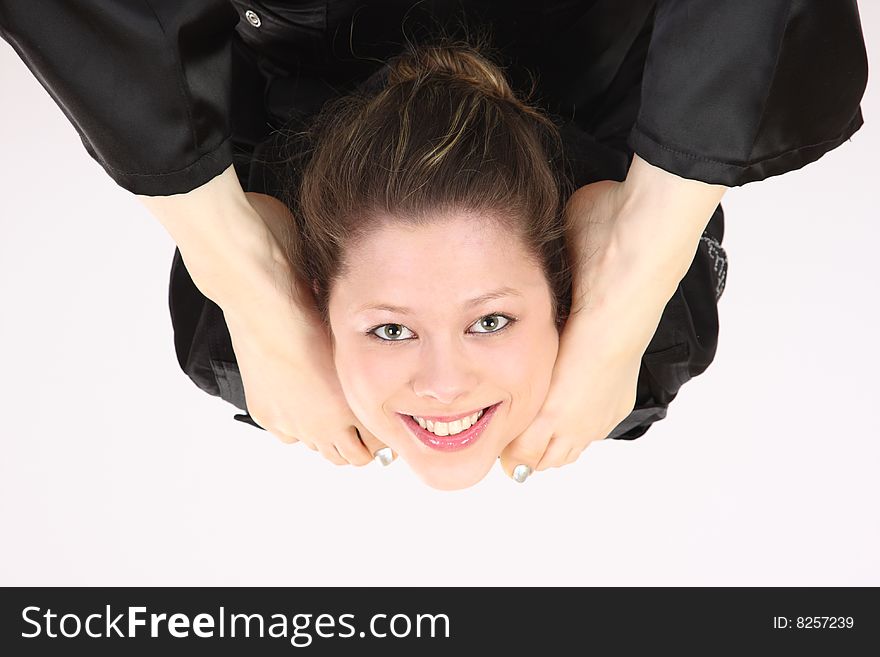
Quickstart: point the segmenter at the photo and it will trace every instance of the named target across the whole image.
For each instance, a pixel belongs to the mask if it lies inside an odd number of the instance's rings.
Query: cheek
[[[404,373],[391,354],[383,354],[381,348],[372,348],[368,345],[357,344],[357,341],[339,340],[334,355],[336,370],[343,391],[353,411],[359,415],[368,416],[384,406],[387,399],[394,395],[394,391],[399,389]],[[390,352],[393,347],[385,350]]]
[[[403,365],[404,359],[396,357],[391,353],[395,347],[381,348],[362,347],[339,349],[335,357],[337,370],[340,375],[354,382],[369,382],[372,387],[390,386],[405,374]]]
[[[500,443],[497,447],[499,453],[512,441],[530,426],[542,408],[549,390],[559,345],[558,335],[554,330],[550,335],[545,331],[537,331],[529,335],[516,352],[514,357],[499,362],[500,375],[512,384],[508,391],[512,399],[510,413],[505,431],[499,437]]]
[[[510,357],[495,359],[495,368],[502,380],[510,381],[517,389],[510,391],[514,394],[518,393],[529,398],[541,397],[536,403],[542,403],[547,392],[558,352],[559,340],[555,329],[549,334],[543,326],[522,334],[516,345],[511,345]]]

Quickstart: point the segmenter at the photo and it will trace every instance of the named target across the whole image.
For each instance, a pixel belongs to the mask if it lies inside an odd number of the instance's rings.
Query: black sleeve
[[[629,136],[629,146],[645,161],[682,177],[729,186],[738,186],[803,167],[847,140],[864,123],[859,105],[867,84],[867,57],[856,0],[659,0],[643,76],[639,116]]]
[[[229,0],[0,0],[0,34],[13,48],[77,130],[88,152],[120,186],[136,194],[156,196],[188,192],[210,180],[232,164],[229,117],[231,46],[238,15]]]

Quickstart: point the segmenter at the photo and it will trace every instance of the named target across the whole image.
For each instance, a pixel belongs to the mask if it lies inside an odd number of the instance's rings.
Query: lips
[[[409,429],[422,443],[435,450],[446,452],[463,449],[475,443],[485,430],[489,422],[502,402],[486,408],[478,421],[468,429],[457,434],[449,436],[438,436],[420,426],[410,415],[398,414]]]
[[[469,412],[460,414],[453,416],[434,416],[424,415],[420,413],[410,413],[410,415],[434,422],[451,422],[465,418],[473,415],[484,409],[476,409]]]

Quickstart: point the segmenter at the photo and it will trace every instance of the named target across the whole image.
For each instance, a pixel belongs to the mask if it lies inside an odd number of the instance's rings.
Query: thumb
[[[539,415],[527,429],[509,444],[502,452],[500,456],[501,466],[505,473],[517,482],[522,483],[536,470],[538,464],[541,459],[552,436],[553,430],[551,422]]]
[[[398,456],[394,452],[360,424],[355,425],[359,437],[361,441],[369,451],[376,461],[380,462],[384,466],[390,465]]]

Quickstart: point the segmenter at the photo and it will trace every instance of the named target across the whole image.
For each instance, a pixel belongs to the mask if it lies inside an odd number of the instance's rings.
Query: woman
[[[568,127],[562,141],[566,158],[561,157],[557,125],[515,96],[500,70],[469,45],[447,41],[445,45],[409,47],[366,81],[356,94],[330,102],[307,126],[295,115],[293,125],[259,146],[246,188],[260,188],[269,195],[248,193],[286,251],[298,281],[313,281],[307,305],[315,309],[313,324],[326,327],[329,339],[316,335],[313,343],[329,349],[347,402],[371,435],[379,436],[434,488],[462,488],[480,481],[506,447],[533,421],[546,397],[563,330],[574,325],[569,316],[579,257],[569,257],[582,213],[561,214],[573,186],[560,178],[562,166],[573,162],[574,184],[625,175],[625,160]],[[710,253],[713,237],[707,234],[684,285],[680,285],[647,352],[635,410],[611,433],[612,437],[635,438],[662,416],[681,384],[711,363],[717,341],[717,297],[723,284]],[[244,409],[247,401],[220,309],[201,301],[179,261],[172,279],[172,309],[178,316],[200,306],[199,317],[175,322],[182,365],[200,387]],[[457,301],[507,287],[511,293],[470,307]],[[722,221],[720,207],[711,226],[719,256]],[[399,311],[358,308],[394,304],[413,308]],[[507,312],[485,315],[492,305]],[[577,165],[590,162],[596,171]]]
[[[499,30],[524,62],[547,57],[566,64],[545,67],[545,89],[555,89],[557,106],[582,110],[576,121],[589,126],[602,144],[625,141],[636,149],[622,184],[598,183],[579,190],[569,201],[570,211],[596,221],[580,242],[590,259],[579,278],[584,290],[582,323],[563,335],[546,400],[531,425],[502,452],[502,466],[510,475],[572,462],[590,441],[603,438],[633,409],[641,360],[670,298],[683,280],[725,189],[803,166],[846,140],[862,124],[858,107],[867,74],[856,3],[720,2],[632,2],[627,6],[609,2],[560,3],[541,10],[507,3],[498,18]],[[59,6],[42,16],[3,6],[4,33],[79,128],[87,148],[119,183],[138,194],[173,236],[199,289],[224,310],[253,419],[285,439],[299,438],[335,462],[365,463],[379,442],[354,417],[328,367],[328,352],[314,349],[316,333],[301,307],[277,292],[291,285],[283,250],[248,200],[228,163],[231,159],[223,94],[230,84],[224,73],[232,18],[223,2],[167,5],[131,2],[118,12],[106,12],[82,2],[74,8]],[[337,27],[351,25],[349,44],[357,43],[355,13],[342,3],[330,7],[281,3],[237,4],[241,41],[265,46],[261,62],[284,68],[286,52],[293,52],[301,74],[316,63],[336,63]],[[118,25],[143,27],[152,19],[175,47],[160,49],[156,30],[128,30],[122,56],[110,57],[119,40],[111,40],[103,63],[135,101],[131,109],[142,119],[114,133],[105,126],[119,123],[119,87],[110,100],[94,97],[97,83],[81,86],[82,71],[63,72],[63,56],[39,38],[55,24],[60,34],[114,32]],[[141,71],[148,79],[119,75],[137,50],[150,65]],[[322,79],[342,86],[357,76],[331,67]],[[609,105],[628,108],[629,112],[610,112]],[[309,384],[303,372],[321,374]],[[124,143],[107,137],[126,133]],[[259,319],[271,315],[272,327]]]

